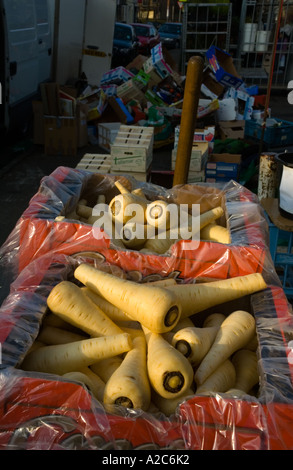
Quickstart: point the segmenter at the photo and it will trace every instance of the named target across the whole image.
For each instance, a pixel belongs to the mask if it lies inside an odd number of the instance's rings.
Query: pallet
[[[110,154],[89,154],[89,153],[84,155],[84,156],[81,160],[76,167],[77,169],[81,169],[93,172],[94,173],[106,174],[110,172],[111,168],[111,158]]]

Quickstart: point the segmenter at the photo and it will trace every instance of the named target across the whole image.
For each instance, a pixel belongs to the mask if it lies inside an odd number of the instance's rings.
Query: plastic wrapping
[[[83,261],[91,262],[100,269],[109,270],[119,276],[128,277],[128,273],[119,270],[103,260],[77,256],[73,257],[61,254],[47,254],[37,259],[27,266],[12,284],[10,293],[0,309],[0,342],[2,346],[2,362],[0,372],[0,449],[43,449],[47,450],[98,449],[141,450],[145,449],[216,450],[240,450],[293,449],[293,442],[290,430],[293,417],[293,366],[288,358],[290,351],[288,344],[292,337],[293,327],[292,313],[282,289],[271,285],[263,292],[218,306],[203,313],[202,317],[215,311],[227,314],[237,308],[246,308],[255,316],[258,341],[259,392],[254,396],[247,395],[240,399],[226,394],[212,394],[208,396],[194,395],[180,405],[174,414],[168,417],[157,411],[151,412],[124,409],[110,414],[81,383],[66,380],[61,376],[21,371],[21,362],[37,336],[47,309],[46,300],[53,286],[63,280],[73,280],[73,270]]]
[[[130,177],[116,177],[109,175],[100,175],[81,170],[63,167],[59,167],[49,176],[42,179],[38,193],[32,198],[28,207],[18,221],[14,229],[0,250],[1,267],[5,270],[5,280],[13,281],[21,270],[35,259],[49,252],[71,255],[86,251],[93,251],[99,254],[101,258],[127,271],[132,271],[143,278],[148,275],[166,276],[172,273],[183,278],[201,278],[222,279],[257,272],[265,272],[278,282],[268,248],[268,226],[262,210],[255,195],[235,181],[231,181],[220,188],[207,185],[180,185],[169,190],[149,183],[141,183]],[[225,211],[220,223],[229,229],[231,240],[230,245],[203,240],[196,242],[196,248],[192,250],[192,241],[176,241],[164,255],[148,254],[129,249],[121,249],[106,236],[101,236],[98,241],[91,225],[72,219],[66,219],[61,222],[54,221],[56,217],[72,212],[80,199],[86,198],[89,204],[94,205],[98,194],[106,194],[106,204],[119,192],[113,183],[119,178],[128,189],[142,188],[150,201],[161,199],[179,204],[199,204],[202,212],[220,205]]]
[[[99,194],[107,194],[107,203],[117,192],[114,175],[103,176],[80,170],[61,167],[41,181],[40,188],[0,250],[1,270],[8,292],[0,309],[0,335],[1,355],[0,378],[0,449],[67,449],[98,449],[141,450],[145,449],[216,450],[238,450],[293,449],[293,441],[290,430],[293,417],[292,354],[291,344],[293,327],[292,312],[282,289],[268,250],[268,226],[262,210],[255,195],[234,181],[219,187],[204,185],[183,185],[168,190],[148,183],[140,183],[128,177],[121,179],[130,190],[141,186],[150,200],[161,199],[182,204],[200,204],[201,212],[220,205],[224,208],[223,226],[229,227],[231,244],[200,240],[195,249],[190,249],[192,242],[178,241],[163,255],[141,253],[134,250],[120,248],[105,235],[97,240],[90,224],[67,218],[58,223],[54,218],[72,212],[81,198],[86,198],[92,205]],[[47,311],[47,298],[53,286],[63,280],[73,280],[73,269],[84,259],[119,276],[140,282],[171,277],[180,282],[193,282],[225,279],[257,272],[261,272],[268,286],[265,291],[218,306],[201,313],[198,318],[199,323],[209,313],[221,311],[226,314],[236,309],[246,309],[255,316],[258,342],[259,387],[256,396],[249,395],[239,398],[232,395],[216,393],[206,396],[194,395],[182,403],[170,417],[155,409],[144,412],[140,410],[120,409],[111,414],[81,383],[67,380],[60,376],[22,371],[21,365],[22,360],[36,339]]]

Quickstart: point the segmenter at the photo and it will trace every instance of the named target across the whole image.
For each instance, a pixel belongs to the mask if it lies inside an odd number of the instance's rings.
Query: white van
[[[1,62],[0,71],[0,77],[2,93],[2,102],[0,106],[1,130],[7,131],[16,128],[24,129],[27,123],[32,97],[38,93],[39,83],[50,80],[52,63],[52,37],[50,17],[47,0],[0,0],[1,13],[0,18],[0,43],[1,51],[0,58]]]
[[[64,85],[69,80],[79,78],[84,72],[90,85],[98,85],[104,73],[110,69],[112,54],[114,27],[116,11],[116,0],[102,0],[86,2],[82,0],[0,0],[0,82],[2,90],[2,101],[0,97],[0,131],[10,131],[16,129],[24,132],[29,121],[32,117],[32,99],[39,96],[39,85],[43,82],[54,80]]]

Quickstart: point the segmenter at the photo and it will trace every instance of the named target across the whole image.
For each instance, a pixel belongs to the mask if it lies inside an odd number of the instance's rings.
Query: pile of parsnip
[[[108,230],[104,227],[105,232],[109,235],[115,245],[119,247],[149,253],[165,254],[174,243],[182,239],[180,229],[177,236],[177,232],[172,231],[171,222],[172,218],[170,212],[169,202],[162,199],[151,201],[148,199],[141,188],[130,190],[120,182],[116,180],[115,185],[120,193],[112,198],[107,206],[109,209],[108,213],[109,221],[107,224]],[[199,221],[192,220],[190,214],[187,227],[192,234],[192,227],[197,226],[201,232],[195,236],[202,240],[218,242],[225,244],[231,243],[230,233],[227,227],[221,225],[217,222],[224,214],[223,208],[219,206],[202,213],[199,217]],[[54,220],[62,222],[65,218],[78,220],[84,223],[94,226],[98,226],[99,220],[105,220],[105,216],[104,212],[96,215],[94,208],[89,205],[87,199],[80,199],[74,211],[64,216],[59,216]],[[97,199],[96,204],[106,204],[106,195],[100,194]],[[137,205],[141,209],[138,213],[132,210],[133,205]],[[150,225],[153,230],[148,230],[148,226]],[[117,225],[119,228],[119,233],[117,233]],[[179,206],[177,203],[178,209],[179,214]]]
[[[73,271],[76,282],[63,281],[54,286],[47,299],[48,311],[44,318],[37,338],[20,365],[21,370],[61,375],[64,379],[77,381],[87,386],[95,397],[110,411],[116,411],[115,405],[147,411],[157,410],[168,416],[174,413],[179,403],[193,395],[225,392],[240,396],[248,394],[259,382],[256,352],[257,343],[254,317],[247,311],[238,310],[226,315],[222,313],[208,315],[202,327],[196,327],[189,317],[212,307],[267,288],[262,275],[257,273],[236,278],[205,283],[178,284],[172,279],[140,284],[100,270],[92,265],[83,262]]]

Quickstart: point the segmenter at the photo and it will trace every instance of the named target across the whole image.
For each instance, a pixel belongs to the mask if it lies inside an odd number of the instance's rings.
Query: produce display
[[[186,228],[189,234],[199,240],[203,239],[227,244],[231,242],[231,237],[228,228],[216,222],[225,215],[223,208],[219,206],[206,211],[194,217],[187,213],[185,222],[180,219],[180,205],[171,203],[164,199],[160,199],[152,201],[147,198],[142,188],[131,190],[127,189],[120,181],[115,181],[115,185],[121,193],[115,196],[106,205],[106,195],[100,194],[95,205],[91,207],[86,199],[82,198],[78,202],[75,209],[68,214],[56,217],[54,221],[62,221],[68,218],[100,228],[106,232],[115,245],[121,248],[137,250],[147,253],[165,254],[175,242],[183,238],[181,234]],[[181,230],[179,224],[181,220]],[[198,232],[193,230],[193,226]]]
[[[269,253],[267,223],[256,197],[235,181],[219,186],[186,184],[169,190],[147,183],[138,183],[131,178],[92,174],[85,171],[61,167],[43,179],[39,189],[0,251],[0,261],[9,289],[0,308],[0,449],[190,449],[292,449],[291,423],[293,419],[293,363],[292,358],[293,316]],[[176,234],[176,216],[180,214],[183,206],[186,231],[197,226],[197,240]]]
[[[202,326],[196,327],[189,317],[214,305],[266,289],[266,284],[261,274],[253,274],[236,279],[194,284],[183,284],[156,282],[140,284],[103,271],[88,263],[81,263],[74,271],[75,281],[62,281],[53,287],[47,299],[49,318],[55,317],[55,327],[49,326],[45,320],[35,341],[19,367],[23,370],[56,374],[80,382],[89,387],[94,396],[109,409],[110,404],[115,413],[115,406],[148,411],[153,405],[166,414],[175,413],[178,403],[195,394],[222,392],[237,394],[256,394],[259,382],[257,360],[250,357],[250,375],[244,373],[242,364],[248,351],[256,357],[255,344],[253,350],[247,349],[256,333],[255,320],[250,312],[237,310],[227,315],[209,315]],[[111,358],[112,372],[107,377],[99,375],[100,367],[108,363]],[[215,294],[220,290],[226,293],[222,298]],[[189,297],[184,293],[187,287],[190,293]],[[105,302],[110,306],[103,312]]]

